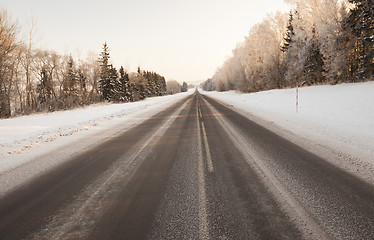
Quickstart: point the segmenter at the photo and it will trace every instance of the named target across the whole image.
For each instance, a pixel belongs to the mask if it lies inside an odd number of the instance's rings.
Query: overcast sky
[[[17,20],[23,32],[27,31],[27,24],[32,18],[36,19],[38,47],[45,49],[51,49],[63,54],[71,54],[75,57],[86,58],[88,52],[92,51],[98,54],[102,49],[102,44],[106,41],[109,45],[112,62],[117,67],[122,65],[130,71],[135,71],[138,65],[143,69],[155,71],[169,79],[174,79],[179,82],[198,83],[212,76],[216,68],[221,65],[237,43],[242,41],[253,25],[260,22],[267,13],[272,13],[278,10],[288,11],[289,7],[283,0],[136,0],[132,1],[122,0],[1,0],[0,6],[6,8],[13,19]]]

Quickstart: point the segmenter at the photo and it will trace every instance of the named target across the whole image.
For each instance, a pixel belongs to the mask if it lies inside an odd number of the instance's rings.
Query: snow
[[[296,113],[296,89],[273,90],[247,94],[232,91],[226,92],[211,92],[199,91],[204,94],[231,106],[238,111],[245,114],[271,129],[300,145],[308,145],[303,147],[319,155],[333,158],[325,151],[330,151],[340,156],[337,164],[349,171],[359,171],[359,166],[368,171],[373,182],[374,161],[374,82],[343,84],[333,86],[329,85],[299,88],[299,107]],[[356,167],[349,166],[353,164]]]
[[[149,98],[142,101],[130,103],[116,104],[103,103],[72,110],[49,113],[36,114],[9,119],[0,119],[0,195],[39,174],[68,160],[72,156],[79,153],[83,149],[91,147],[116,134],[134,126],[185,97],[193,93],[192,89],[188,92],[159,97]]]

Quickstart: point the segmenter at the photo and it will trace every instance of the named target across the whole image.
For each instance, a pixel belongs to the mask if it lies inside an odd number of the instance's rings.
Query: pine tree
[[[153,79],[153,73],[152,73],[148,71],[147,71],[143,73],[143,75],[147,80],[146,89],[146,93],[147,97],[151,97],[154,96],[155,91],[155,87],[154,84],[155,86]]]
[[[324,61],[323,56],[320,50],[320,44],[316,35],[315,26],[314,26],[312,30],[312,34],[313,33],[310,45],[308,48],[308,54],[305,62],[304,69],[305,82],[309,85],[321,83],[324,81]]]
[[[354,8],[351,9],[350,15],[348,19],[348,22],[351,28],[352,32],[357,38],[356,46],[358,66],[357,67],[357,77],[361,80],[368,78],[374,78],[374,13],[373,0],[349,0],[350,3],[354,4]]]
[[[118,73],[116,69],[111,65],[110,64],[109,77],[109,96],[108,100],[111,101],[117,102],[121,101],[121,96],[120,92],[121,84],[119,80],[118,79]]]
[[[119,71],[120,75],[119,83],[120,82],[119,92],[120,98],[119,100],[125,102],[131,101],[131,97],[129,80],[129,76],[127,72],[125,72],[123,67],[122,65]]]
[[[280,49],[282,52],[286,52],[287,51],[289,47],[292,42],[293,36],[295,35],[293,25],[293,15],[292,10],[289,15],[289,18],[285,35],[283,44],[281,45]]]
[[[308,35],[306,31],[304,26],[305,24],[304,20],[300,14],[299,11],[295,10],[292,15],[292,20],[289,24],[292,30],[289,35],[290,36],[289,44],[285,46],[283,54],[282,69],[282,78],[278,80],[278,85],[281,87],[297,86],[295,85],[302,79],[303,75],[303,68],[305,59],[304,55],[305,51],[305,48],[307,44],[307,40],[306,36]],[[218,90],[220,86],[216,84],[215,86]]]
[[[100,72],[99,89],[101,93],[103,101],[104,100],[111,100],[112,94],[111,84],[110,71],[111,67],[109,64],[109,57],[110,59],[107,43],[105,42],[103,46],[103,51],[101,52],[99,61],[100,63]]]
[[[167,92],[166,87],[166,82],[164,77],[161,77],[160,80],[160,96],[166,95],[166,90]]]
[[[183,82],[182,86],[181,87],[181,91],[183,92],[187,92],[188,88],[188,86],[186,82]]]
[[[161,76],[159,74],[155,73],[153,73],[152,78],[154,86],[154,96],[161,96]]]
[[[137,81],[135,88],[137,91],[137,95],[140,101],[141,100],[142,100],[146,98],[146,93],[147,89],[146,88],[143,84],[144,83],[138,82]]]
[[[78,95],[78,88],[77,90],[78,81],[74,66],[74,61],[72,56],[70,55],[68,60],[67,65],[64,76],[63,83],[63,94],[64,102],[66,107],[71,107],[75,105],[77,101]]]
[[[132,102],[136,101],[137,90],[136,85],[136,84],[132,82],[131,81],[129,85],[130,101]]]

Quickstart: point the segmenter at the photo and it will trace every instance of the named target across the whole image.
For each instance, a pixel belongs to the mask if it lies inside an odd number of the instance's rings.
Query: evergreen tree
[[[160,75],[156,73],[152,73],[152,77],[153,89],[154,89],[153,91],[153,95],[156,96],[161,96],[161,77]]]
[[[166,95],[167,90],[166,87],[166,82],[164,77],[161,77],[160,80],[160,96]]]
[[[349,0],[350,3],[354,4],[354,8],[351,9],[349,19],[348,17],[348,22],[351,28],[352,32],[357,38],[356,43],[358,63],[357,70],[357,77],[361,80],[368,78],[374,78],[374,17],[374,13],[373,0]]]
[[[186,82],[183,82],[182,86],[181,87],[181,91],[183,92],[187,92],[188,88],[188,86]]]
[[[130,82],[129,87],[130,99],[128,99],[132,102],[136,101],[137,89],[136,84],[132,82]]]
[[[77,90],[78,81],[74,67],[74,61],[71,55],[70,55],[68,60],[67,65],[64,76],[63,83],[63,95],[66,107],[71,107],[76,103],[78,96],[78,88]]]
[[[123,67],[122,65],[119,71],[120,76],[119,83],[120,81],[119,93],[120,97],[120,101],[126,102],[131,101],[131,96],[129,80],[129,76],[127,72],[125,72]]]
[[[103,46],[103,51],[101,52],[99,61],[100,63],[100,72],[99,89],[101,93],[103,101],[104,100],[111,100],[112,94],[113,92],[111,83],[110,72],[111,67],[109,64],[109,57],[110,59],[107,43],[105,42]]]
[[[147,97],[151,97],[155,95],[155,86],[153,78],[153,73],[152,73],[148,71],[146,71],[146,73],[145,71],[143,75],[147,80],[146,89],[146,93]]]
[[[118,78],[118,73],[116,69],[111,65],[110,64],[109,77],[109,96],[108,100],[111,101],[117,102],[121,101],[121,95],[120,91],[121,87],[121,84]]]
[[[52,104],[53,94],[53,84],[49,75],[45,68],[43,67],[40,74],[41,77],[40,82],[37,86],[37,88],[39,104],[41,110],[45,109],[52,110],[53,108]]]
[[[135,84],[137,85],[136,87],[138,94],[139,100],[142,100],[146,98],[147,96],[146,97],[147,93],[147,90],[145,86],[144,87],[143,83],[139,82]]]
[[[339,25],[339,30],[327,40],[332,41],[333,47],[330,51],[330,59],[326,58],[331,62],[328,68],[328,76],[330,83],[335,84],[349,81],[353,79],[352,71],[349,70],[354,68],[352,66],[356,63],[355,56],[355,36],[353,36],[347,23],[348,15],[346,4],[343,2],[340,7],[339,12],[340,16]]]
[[[280,49],[282,52],[286,52],[287,51],[289,47],[292,42],[293,36],[295,35],[293,25],[293,15],[292,10],[289,15],[289,18],[285,35],[283,44],[281,45]]]
[[[304,68],[304,72],[305,82],[309,85],[321,83],[324,81],[324,62],[322,54],[320,50],[320,44],[316,35],[315,26],[314,26],[312,30],[313,36],[312,34],[312,38],[310,41],[310,45],[308,48],[308,54],[305,63]]]

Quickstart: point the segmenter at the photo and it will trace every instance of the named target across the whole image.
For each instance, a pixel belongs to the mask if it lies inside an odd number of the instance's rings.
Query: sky
[[[122,65],[129,71],[135,71],[139,65],[142,69],[156,72],[168,79],[174,79],[181,83],[184,81],[197,84],[212,76],[217,68],[230,56],[237,43],[242,42],[252,26],[259,22],[269,13],[273,13],[279,10],[288,12],[290,8],[283,0],[132,0],[102,0],[0,0],[0,6],[6,9],[13,20],[17,20],[22,32],[26,34],[33,18],[36,23],[35,42],[34,46],[44,49],[54,50],[61,54],[71,54],[76,58],[84,59],[88,56],[101,53],[103,42],[108,42],[112,64],[118,68]]]

